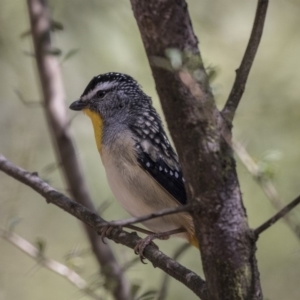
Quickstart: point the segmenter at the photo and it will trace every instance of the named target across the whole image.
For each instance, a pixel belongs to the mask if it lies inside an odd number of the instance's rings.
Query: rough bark
[[[132,6],[153,74],[157,90],[171,135],[177,149],[185,178],[190,203],[200,205],[201,209],[193,214],[194,222],[201,249],[201,256],[208,289],[208,298],[213,300],[258,299],[262,299],[258,268],[255,257],[255,243],[252,232],[248,227],[247,218],[241,195],[234,161],[230,144],[231,134],[217,109],[214,101],[198,47],[198,41],[194,33],[188,11],[186,2],[182,0],[153,0],[145,1],[131,0]],[[180,68],[172,68],[172,62],[168,64],[167,50],[172,48],[180,51],[182,60]]]

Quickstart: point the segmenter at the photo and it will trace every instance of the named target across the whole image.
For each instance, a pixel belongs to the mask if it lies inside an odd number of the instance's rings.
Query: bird
[[[168,139],[161,119],[152,103],[152,99],[144,93],[138,82],[130,76],[122,73],[110,72],[93,77],[84,90],[81,96],[68,107],[72,110],[82,111],[91,119],[97,147],[105,170],[108,183],[114,196],[131,216],[138,217],[168,208],[176,208],[187,204],[187,196],[184,184],[184,179],[177,155]],[[150,230],[151,234],[138,245],[135,250],[142,258],[145,247],[156,238],[169,238],[169,233],[178,232],[175,236],[180,237],[199,249],[192,217],[188,212],[176,213],[145,221],[143,225]]]

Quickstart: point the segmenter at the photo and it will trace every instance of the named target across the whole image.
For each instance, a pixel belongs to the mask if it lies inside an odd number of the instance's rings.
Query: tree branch
[[[281,210],[283,206],[283,202],[280,198],[276,189],[273,183],[268,178],[264,177],[260,170],[259,166],[257,164],[242,145],[236,141],[232,141],[232,147],[234,151],[244,165],[248,170],[249,172],[260,186],[265,194],[268,198],[273,206],[277,210]],[[288,216],[285,212],[282,216],[285,222],[300,240],[300,227],[294,219],[289,214]]]
[[[274,224],[288,213],[300,203],[300,196],[299,196],[283,208],[277,213],[272,217],[261,225],[256,229],[254,231],[255,235],[258,236],[264,231]],[[298,229],[300,229],[299,227],[298,225]]]
[[[0,228],[0,236],[18,248],[26,254],[34,259],[37,263],[46,268],[63,277],[76,287],[83,293],[89,296],[93,299],[100,300],[100,296],[96,295],[89,287],[86,281],[77,273],[73,270],[69,268],[65,265],[58,262],[52,259],[45,257],[39,250],[26,240],[14,233]]]
[[[80,204],[75,202],[56,190],[38,177],[36,173],[30,173],[16,166],[10,162],[3,156],[0,153],[0,170],[19,181],[32,188],[46,199],[47,203],[51,203],[63,209],[85,223],[94,230],[97,230],[99,224],[106,221],[96,214]],[[185,285],[203,300],[207,300],[206,284],[198,275],[184,267],[158,250],[155,246],[149,245],[145,248],[144,255],[154,266],[159,268]],[[136,233],[129,233],[117,229],[113,229],[108,237],[118,243],[119,243],[133,249],[140,240]]]
[[[175,208],[165,209],[146,215],[139,217],[134,217],[123,220],[113,221],[101,224],[99,224],[99,228],[108,226],[123,227],[129,225],[143,222],[148,220],[153,219],[167,215],[174,214],[187,211],[192,211],[190,210],[195,209],[200,206],[192,205],[183,205],[185,206],[180,206]]]
[[[171,277],[167,274],[164,274],[164,277],[162,281],[161,287],[158,293],[158,297],[157,300],[163,300],[167,298],[167,294],[168,288],[170,281]],[[175,252],[172,258],[177,261],[177,260],[185,251],[189,249],[191,245],[189,244],[184,244],[178,248]]]
[[[226,120],[231,123],[234,117],[235,113],[245,89],[246,84],[251,68],[259,46],[263,31],[268,5],[268,0],[258,0],[254,23],[249,41],[246,50],[239,68],[236,71],[236,76],[235,81],[227,101],[223,109],[222,113]]]
[[[78,160],[71,136],[64,98],[64,90],[60,70],[59,63],[53,53],[50,37],[51,27],[51,22],[46,0],[27,0],[31,26],[31,30],[39,76],[41,83],[44,101],[44,106],[50,132],[52,133],[52,139],[58,162],[62,162],[62,171],[69,190],[74,199],[92,211],[96,212],[84,178],[82,174],[82,170]],[[130,299],[130,293],[129,286],[123,274],[122,270],[109,246],[104,244],[93,230],[84,224],[85,232],[91,244],[95,256],[101,268],[103,274],[108,284],[105,286],[112,287],[112,292],[115,298],[119,300],[126,300]]]

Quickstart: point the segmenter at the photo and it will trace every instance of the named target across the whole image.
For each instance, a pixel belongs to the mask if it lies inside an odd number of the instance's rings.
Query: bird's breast
[[[123,151],[120,144],[119,153],[112,151],[104,146],[103,147],[101,155],[102,160],[106,173],[109,185],[115,197],[129,214],[136,217],[152,213],[162,209],[176,207],[178,204],[175,199],[170,196],[164,189],[160,187],[154,179],[138,165],[135,157],[132,157],[132,160],[125,159],[124,157],[130,157],[129,153],[125,154],[121,152],[129,150],[124,146]],[[162,232],[176,229],[181,227],[186,228],[190,220],[183,214],[176,214],[147,221],[143,224],[152,231],[157,232]],[[185,239],[187,234],[181,234]],[[125,140],[122,145],[126,144]]]
[[[105,168],[107,179],[110,187],[115,197],[128,213],[129,212],[132,216],[139,216],[150,213],[152,212],[151,203],[148,203],[140,188],[144,185],[145,193],[149,184],[145,175],[138,165],[123,158],[125,157],[119,153],[117,154],[110,151],[104,146],[101,156],[103,164]]]
[[[99,113],[96,112],[89,109],[84,109],[83,112],[91,119],[93,126],[94,130],[94,134],[98,150],[101,154],[102,148],[103,128],[103,120]]]

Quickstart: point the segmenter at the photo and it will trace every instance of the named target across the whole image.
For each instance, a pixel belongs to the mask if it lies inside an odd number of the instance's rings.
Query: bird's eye
[[[99,92],[98,90],[96,94],[97,98],[103,98],[106,94],[106,92],[102,90],[99,90]]]

